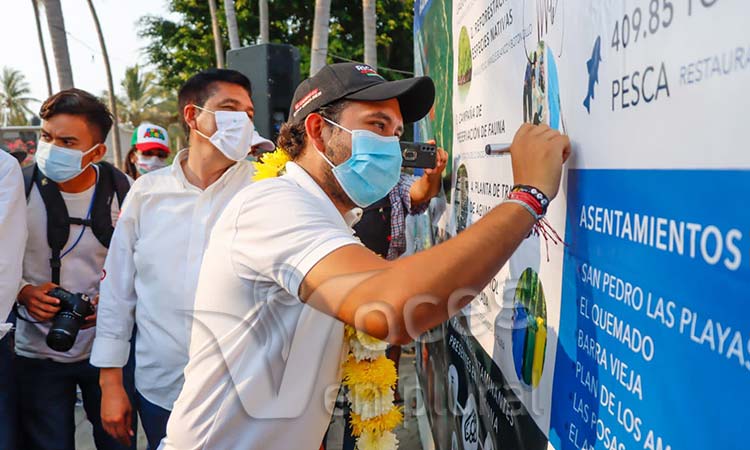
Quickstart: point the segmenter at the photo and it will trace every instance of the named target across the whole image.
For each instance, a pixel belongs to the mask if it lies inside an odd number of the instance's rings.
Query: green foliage
[[[451,155],[453,139],[453,99],[454,65],[452,17],[452,0],[432,1],[422,20],[420,29],[416,30],[417,50],[416,56],[422,73],[431,77],[435,83],[436,89],[435,103],[430,113],[426,119],[419,122],[420,137],[425,140],[433,138]],[[445,177],[450,180],[451,174],[455,169],[452,163],[452,157],[449,157]],[[450,199],[450,189],[446,193]]]
[[[154,121],[151,117],[155,111],[154,110],[155,105],[160,102],[162,94],[156,81],[156,75],[152,72],[143,72],[140,67],[138,65],[126,68],[125,74],[121,85],[124,92],[124,96],[118,96],[118,114],[123,122],[136,126],[145,120]]]
[[[144,50],[150,64],[156,68],[164,87],[176,90],[192,74],[215,65],[215,58],[208,3],[203,0],[169,0],[168,8],[176,20],[150,15],[145,16],[140,20],[139,34],[149,42]],[[377,24],[378,65],[408,71],[413,69],[413,40],[412,36],[413,0],[378,0],[376,8],[378,17]],[[304,77],[309,73],[310,51],[314,13],[314,2],[309,0],[269,0],[269,29],[271,42],[295,45],[299,49],[301,57],[301,73]],[[329,62],[338,62],[334,55],[362,62],[364,53],[362,8],[361,1],[333,0],[331,6],[331,20],[329,40]],[[258,2],[247,0],[234,0],[241,45],[254,45],[259,35]],[[219,7],[218,18],[225,49],[229,47],[224,9]],[[382,70],[386,76],[393,79],[402,78],[398,73]]]
[[[471,52],[471,45],[466,27],[462,27],[460,31],[459,42],[458,72],[459,80],[459,84],[463,84],[471,78],[472,63]]]
[[[136,65],[126,68],[124,77],[121,84],[123,94],[116,97],[119,118],[121,122],[135,127],[144,122],[150,122],[167,128],[172,146],[174,147],[177,136],[184,136],[177,109],[176,91],[172,89],[164,89],[157,78],[155,73]],[[104,91],[100,98],[105,104],[109,104],[108,92]]]
[[[28,125],[29,116],[34,115],[30,107],[30,103],[38,100],[28,96],[31,92],[29,85],[23,73],[18,70],[7,67],[3,67],[0,77],[0,127],[5,121],[9,125]]]

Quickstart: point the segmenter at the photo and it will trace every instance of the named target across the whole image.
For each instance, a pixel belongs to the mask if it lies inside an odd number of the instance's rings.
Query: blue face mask
[[[358,207],[366,207],[385,197],[398,182],[401,170],[402,156],[398,136],[382,136],[367,130],[350,130],[332,121],[324,119],[328,122],[352,134],[352,153],[351,157],[336,167],[322,152],[317,151],[333,169],[332,172],[346,194]]]
[[[83,172],[92,162],[83,167],[81,165],[83,157],[93,151],[99,144],[94,145],[92,148],[84,152],[57,146],[48,142],[41,141],[37,143],[36,158],[36,163],[43,174],[48,178],[55,182],[60,183],[68,181],[74,178]]]

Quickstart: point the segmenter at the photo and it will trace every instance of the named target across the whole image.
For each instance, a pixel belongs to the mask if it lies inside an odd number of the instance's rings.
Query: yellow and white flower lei
[[[357,439],[357,449],[362,450],[395,450],[398,446],[398,440],[393,430],[404,420],[401,408],[394,405],[394,391],[398,378],[395,364],[385,356],[386,342],[376,339],[346,324],[344,338],[349,345],[349,353],[342,365],[343,376],[342,382],[349,390],[349,400],[352,412],[351,417],[352,433]],[[264,154],[258,162],[253,162],[255,169],[254,181],[283,175],[288,156],[281,148],[273,152]]]

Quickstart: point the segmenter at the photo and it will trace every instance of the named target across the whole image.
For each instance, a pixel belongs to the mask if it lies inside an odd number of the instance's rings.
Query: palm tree
[[[73,76],[71,67],[65,27],[60,0],[43,0],[48,24],[60,89],[68,89],[74,87]]]
[[[31,0],[34,11],[35,20],[36,24],[37,32],[46,79],[48,90],[48,95],[51,96],[53,92],[52,87],[50,71],[44,43],[39,12],[39,6],[38,4],[39,0]]]
[[[30,103],[38,100],[28,96],[31,92],[28,82],[25,80],[25,76],[18,70],[7,67],[4,67],[0,76],[0,113],[2,113],[2,122],[3,126],[14,125],[26,125],[28,121],[28,115],[34,115],[29,106]]]
[[[229,37],[230,45],[230,49],[235,49],[240,47],[240,42],[237,21],[236,17],[234,4],[234,0],[224,0],[224,6],[227,25],[227,29]]]
[[[217,68],[224,68],[224,55],[222,41],[218,21],[216,4],[215,0],[208,0],[211,20],[214,43],[214,48],[216,55],[216,62]]]
[[[116,99],[114,91],[114,87],[110,64],[106,46],[97,13],[93,4],[93,0],[87,0],[88,4],[96,29],[105,67],[108,85],[110,110],[113,116],[113,156],[116,167],[121,168],[122,163],[120,143],[119,124]]]
[[[326,64],[327,56],[330,15],[330,0],[315,0],[315,12],[311,50],[310,77],[316,73]]]
[[[363,0],[363,12],[364,34],[364,63],[374,68],[377,68],[377,56],[376,33],[376,0]]]
[[[127,67],[121,85],[124,91],[124,96],[119,99],[119,105],[120,117],[123,122],[136,126],[145,121],[151,121],[151,116],[153,116],[153,108],[159,101],[161,94],[156,83],[156,75],[152,72],[142,72],[140,67],[138,65],[130,67]]]
[[[177,98],[174,90],[163,89],[157,79],[154,73],[145,71],[138,65],[126,68],[124,77],[121,86],[125,94],[118,99],[118,109],[121,121],[134,127],[144,122],[154,123],[167,128],[173,144],[179,145],[180,138],[184,137],[179,118]],[[105,92],[103,98],[109,94]]]
[[[269,21],[268,0],[259,0],[259,11],[260,33],[259,44],[270,43],[269,26]]]

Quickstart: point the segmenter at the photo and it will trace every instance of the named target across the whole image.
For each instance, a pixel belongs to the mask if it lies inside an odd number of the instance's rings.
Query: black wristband
[[[542,207],[543,211],[542,215],[546,214],[548,207],[550,203],[549,197],[545,194],[539,189],[533,186],[517,184],[511,188],[511,192],[523,192],[531,195],[535,197],[540,203]]]

